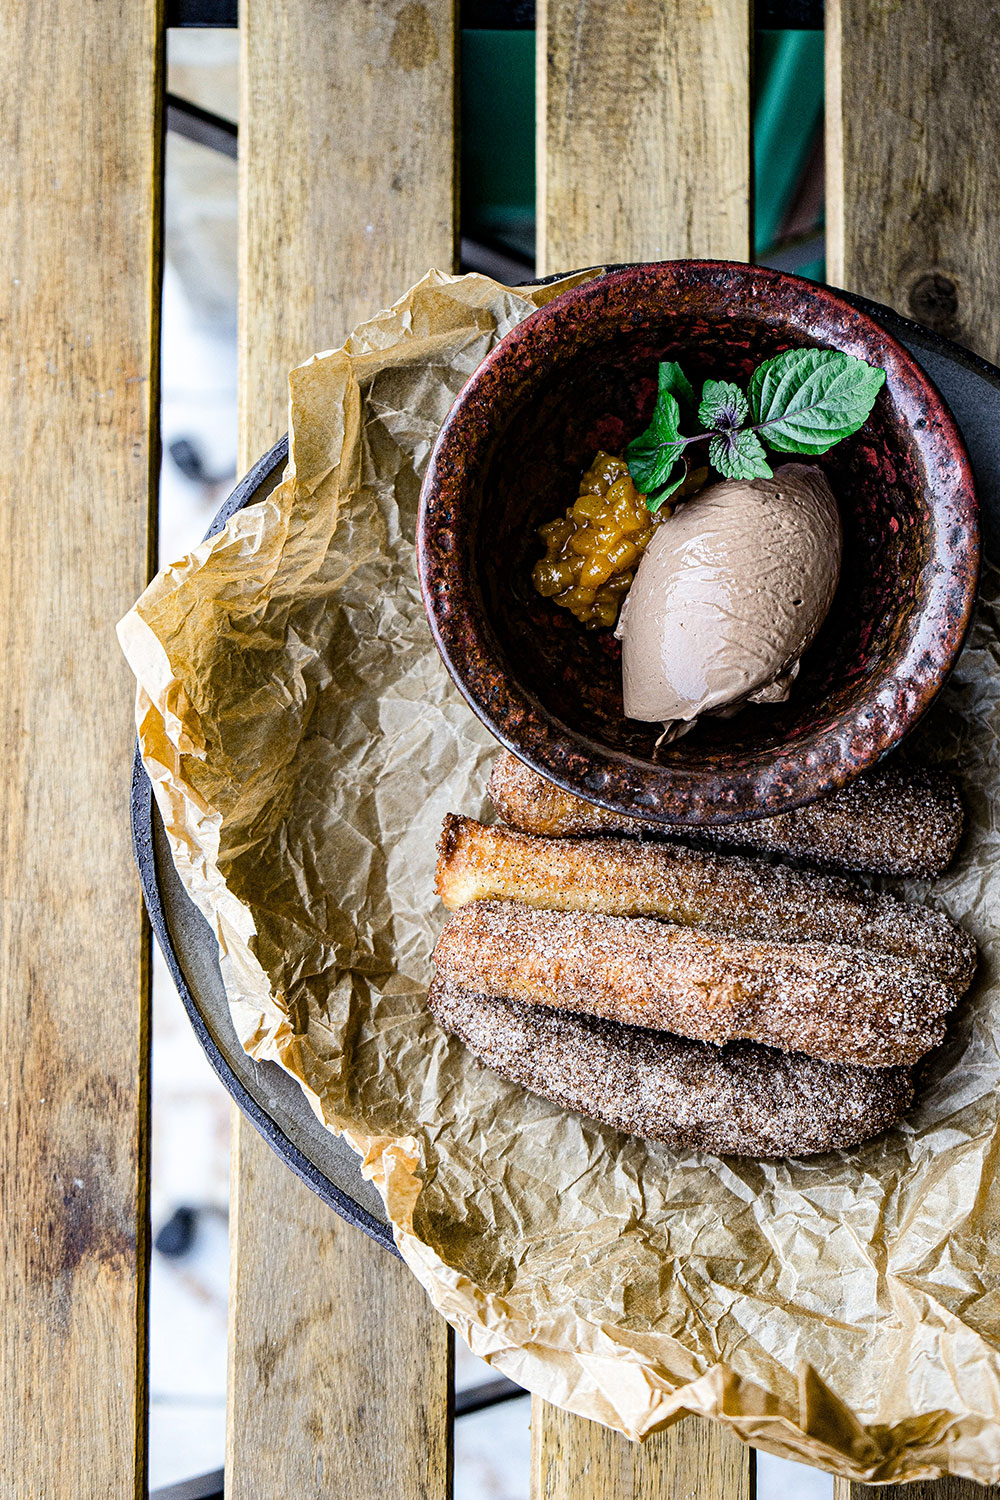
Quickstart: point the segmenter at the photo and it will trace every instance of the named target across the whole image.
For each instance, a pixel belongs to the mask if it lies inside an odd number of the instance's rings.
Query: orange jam
[[[546,547],[546,555],[533,567],[532,580],[537,592],[569,611],[589,629],[615,626],[621,604],[633,580],[635,569],[658,523],[672,513],[667,503],[654,516],[646,509],[645,496],[636,490],[624,459],[600,451],[583,477],[577,501],[561,516],[539,527],[539,535]]]

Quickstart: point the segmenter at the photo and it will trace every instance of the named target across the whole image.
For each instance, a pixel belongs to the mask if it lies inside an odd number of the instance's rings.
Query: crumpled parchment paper
[[[419,483],[438,427],[462,385],[496,341],[559,288],[512,291],[482,277],[430,273],[396,305],[291,374],[291,462],[282,486],[156,578],[118,629],[139,684],[137,714],[141,749],[183,882],[217,934],[236,1030],[253,1057],[275,1059],[299,1080],[322,1120],[349,1139],[385,1200],[400,1251],[440,1311],[493,1367],[558,1404],[640,1438],[691,1411],[718,1418],[754,1444],[861,1480],[909,1480],[949,1471],[986,1481],[1000,1481],[1000,1191],[997,1187],[1000,1006],[996,983],[1000,839],[993,810],[998,776],[998,575],[987,571],[978,621],[958,668],[920,737],[919,754],[955,765],[966,783],[972,828],[954,872],[935,884],[933,898],[973,930],[983,952],[978,980],[906,1123],[861,1150],[774,1164],[666,1151],[568,1113],[498,1078],[439,1030],[424,1006],[431,948],[444,916],[433,894],[434,844],[445,812],[485,813],[484,787],[496,747],[453,688],[435,652],[419,599],[413,545]]]

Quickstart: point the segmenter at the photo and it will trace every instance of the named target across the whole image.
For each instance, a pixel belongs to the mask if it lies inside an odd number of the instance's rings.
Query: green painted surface
[[[754,129],[755,193],[755,250],[762,257],[772,247],[813,148],[822,119],[824,104],[823,33],[811,31],[760,31],[757,35]],[[801,269],[800,275],[823,269],[821,261]]]
[[[535,32],[466,30],[461,33],[461,216],[463,233],[533,258],[535,209]],[[756,255],[764,258],[773,244],[817,137],[823,111],[823,36],[820,32],[758,31],[756,35],[754,130]],[[798,272],[819,280],[824,273],[823,261],[815,261]]]
[[[464,30],[461,34],[461,215],[463,232],[485,241],[504,245],[533,259],[535,226],[535,32],[527,31]]]

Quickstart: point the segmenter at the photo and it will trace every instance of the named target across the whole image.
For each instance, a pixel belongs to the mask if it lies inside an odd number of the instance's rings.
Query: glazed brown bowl
[[[499,343],[464,387],[440,431],[424,481],[417,535],[421,587],[432,631],[448,669],[472,708],[505,746],[561,787],[617,811],[661,822],[706,826],[781,812],[843,785],[893,748],[927,709],[958,655],[972,612],[979,565],[978,513],[965,445],[940,396],[907,352],[873,320],[824,287],[762,268],[719,262],[682,261],[623,267],[566,292],[526,319]],[[705,717],[683,738],[657,750],[658,726],[624,718],[619,644],[609,630],[586,632],[571,615],[535,593],[529,575],[542,550],[536,528],[573,503],[582,473],[599,448],[618,453],[647,424],[656,395],[658,361],[677,358],[696,386],[706,376],[745,382],[760,361],[796,344],[833,347],[885,368],[887,379],[866,426],[819,459],[840,505],[844,537],[843,573],[833,605],[785,704],[746,707],[730,719]]]

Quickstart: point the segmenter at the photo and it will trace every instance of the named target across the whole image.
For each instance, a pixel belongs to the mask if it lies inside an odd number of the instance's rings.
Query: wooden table
[[[163,33],[158,0],[12,0],[0,10],[4,182],[0,303],[7,376],[0,382],[3,762],[2,1051],[0,1118],[4,1277],[0,1496],[114,1497],[145,1493],[149,946],[127,834],[132,687],[111,628],[146,583],[155,556]],[[286,427],[284,371],[316,349],[336,345],[358,319],[400,292],[430,265],[450,266],[455,250],[455,15],[452,0],[247,0],[242,13],[241,224],[241,454],[247,464]],[[442,1500],[450,1491],[451,1336],[405,1268],[335,1218],[238,1118],[235,1123],[227,1495],[234,1500]],[[746,0],[542,0],[538,21],[540,248],[543,271],[606,260],[702,255],[747,258],[750,244],[750,11]],[[999,215],[1000,7],[995,0],[829,0],[827,12],[829,278],[918,316],[998,360],[1000,300],[993,266]],[[742,1500],[753,1493],[753,1454],[717,1427],[692,1418],[641,1448],[536,1401],[532,1421],[534,1500]],[[911,1500],[980,1495],[979,1487],[952,1481],[911,1487]],[[838,1500],[876,1492],[839,1483]]]

